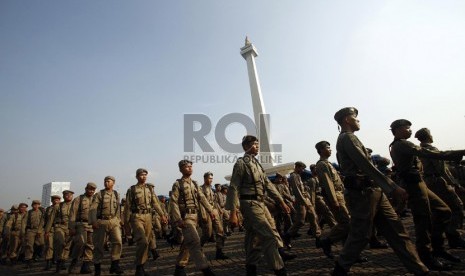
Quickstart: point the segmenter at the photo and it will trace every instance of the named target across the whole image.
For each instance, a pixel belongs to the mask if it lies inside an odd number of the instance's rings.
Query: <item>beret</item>
[[[346,107],[341,109],[335,113],[334,118],[338,123],[344,118],[349,115],[353,115],[358,116],[358,110],[354,107]]]
[[[88,182],[86,186],[86,189],[96,189],[97,187],[97,185],[93,182]]]
[[[140,168],[136,170],[136,176],[138,176],[140,174],[144,173],[148,174],[148,171],[147,170],[143,168]]]
[[[315,147],[317,150],[318,152],[318,150],[326,148],[328,146],[330,146],[330,143],[326,141],[322,141],[318,142],[315,146]]]
[[[422,140],[426,138],[431,135],[430,130],[427,128],[422,128],[418,130],[415,134],[415,138],[420,139],[418,140]]]
[[[411,126],[412,124],[411,122],[405,119],[400,119],[393,121],[390,126],[391,130],[395,130],[397,128],[404,126]]]
[[[185,159],[180,161],[179,160],[178,165],[179,169],[183,168],[185,165],[192,164],[192,162],[188,160]]]

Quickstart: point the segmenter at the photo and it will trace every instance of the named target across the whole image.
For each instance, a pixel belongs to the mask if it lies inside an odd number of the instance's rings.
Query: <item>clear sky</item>
[[[246,63],[239,53],[247,34],[258,50],[257,64],[266,108],[271,117],[272,141],[283,145],[282,162],[304,161],[308,164],[318,161],[314,143],[324,139],[334,145],[339,131],[332,115],[341,107],[357,106],[362,127],[358,134],[364,144],[383,156],[388,156],[388,146],[392,139],[389,126],[394,119],[407,118],[413,122],[413,130],[429,126],[439,149],[465,149],[465,5],[463,1],[126,1],[35,1],[5,0],[0,3],[0,207],[8,208],[14,203],[41,198],[42,185],[51,181],[69,181],[76,194],[82,193],[87,182],[95,181],[101,189],[105,175],[116,176],[116,189],[123,193],[135,180],[135,170],[141,166],[149,170],[149,182],[154,183],[159,194],[167,194],[179,174],[177,163],[184,155],[183,115],[191,113],[207,114],[214,126],[223,115],[237,112],[253,117]],[[194,178],[201,182],[204,171],[212,171],[216,182],[225,183],[224,176],[232,172],[232,164],[194,163]],[[228,129],[227,138],[238,142],[246,130],[237,123]],[[213,145],[215,141],[213,133],[207,138]]]

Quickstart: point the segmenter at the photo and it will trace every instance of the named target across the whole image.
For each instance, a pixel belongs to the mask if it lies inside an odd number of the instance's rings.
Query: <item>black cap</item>
[[[425,140],[427,137],[431,136],[430,130],[427,128],[422,128],[418,130],[415,134],[415,138],[416,138],[421,141]]]
[[[412,124],[411,122],[405,119],[400,119],[393,121],[390,126],[392,131],[393,130],[394,130],[400,127],[405,126],[411,126]]]
[[[354,107],[346,107],[341,109],[335,113],[334,118],[338,123],[340,123],[342,119],[349,115],[353,115],[358,116],[358,110]]]
[[[328,146],[330,146],[330,143],[326,141],[322,141],[318,142],[315,146],[316,150],[318,151],[327,147]]]
[[[213,173],[209,171],[209,172],[204,173],[203,177],[205,178],[211,176],[213,176]]]
[[[299,161],[295,162],[295,164],[296,167],[301,167],[306,168],[306,167],[305,163],[301,162],[302,161]]]
[[[258,138],[252,135],[247,135],[243,137],[242,142],[242,147],[245,148],[245,146],[246,146],[253,142],[258,141]]]
[[[136,176],[137,176],[142,173],[144,173],[148,174],[148,171],[147,170],[143,168],[140,168],[136,170]]]
[[[192,164],[192,162],[188,160],[185,159],[180,161],[179,160],[178,165],[179,169],[182,169],[185,165]]]

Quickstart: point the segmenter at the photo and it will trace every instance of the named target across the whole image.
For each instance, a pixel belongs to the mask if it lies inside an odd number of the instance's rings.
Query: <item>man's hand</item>
[[[290,213],[290,209],[288,205],[283,202],[281,202],[281,204],[280,204],[282,209],[285,214],[289,214]]]
[[[185,226],[183,219],[181,219],[176,222],[177,227],[182,228],[186,227]]]
[[[239,226],[238,225],[238,220],[236,212],[236,210],[231,210],[229,221],[229,222],[232,228],[233,227]]]
[[[391,195],[392,197],[402,201],[403,202],[405,202],[408,198],[408,193],[405,191],[406,190],[400,187],[398,187],[393,191],[392,191]]]
[[[70,228],[69,230],[69,234],[70,236],[74,236],[76,234],[76,230],[74,228]]]
[[[216,220],[216,217],[214,213],[212,212],[209,214],[212,221]]]
[[[162,224],[167,224],[168,223],[168,219],[167,216],[163,215],[160,219]]]
[[[47,240],[49,238],[49,234],[50,233],[46,232],[45,231],[44,236]]]
[[[99,227],[99,226],[98,222],[94,222],[92,225],[93,230],[94,229],[98,229]]]

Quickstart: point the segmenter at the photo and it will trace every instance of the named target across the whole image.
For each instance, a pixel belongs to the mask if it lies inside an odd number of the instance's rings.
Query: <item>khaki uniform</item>
[[[8,235],[9,239],[7,255],[10,259],[14,260],[18,257],[21,246],[22,240],[25,234],[26,224],[26,213],[22,214],[18,213],[16,214],[11,214],[7,222],[4,230],[4,234]]]
[[[420,157],[421,162],[423,165],[423,173],[424,179],[429,189],[432,191],[448,205],[451,210],[451,219],[446,229],[446,234],[449,240],[449,243],[453,243],[462,238],[458,229],[462,229],[464,216],[463,211],[463,204],[455,190],[455,186],[459,185],[452,175],[444,161]],[[428,143],[422,143],[419,145],[423,148],[434,151],[439,151],[437,148]]]
[[[154,236],[150,239],[149,248],[151,250],[155,250],[157,247],[156,241],[157,235],[161,235],[162,229],[163,226],[161,221],[161,217],[157,212],[156,210],[152,210],[152,236]],[[157,196],[156,199],[156,204],[160,207],[162,211],[165,216],[167,215],[166,211],[163,205]]]
[[[74,245],[71,254],[71,259],[78,259],[82,254],[83,261],[88,262],[92,261],[93,257],[94,246],[92,237],[93,233],[92,225],[89,222],[89,211],[92,203],[93,197],[89,197],[84,194],[74,198],[70,213],[69,229],[75,229],[75,234],[73,239]]]
[[[207,200],[201,189],[200,189],[195,181],[189,178],[183,178],[176,181],[173,185],[170,200],[170,214],[171,220],[175,223],[179,221],[182,221],[184,225],[182,232],[184,239],[176,260],[176,266],[183,267],[187,266],[190,256],[192,256],[197,269],[202,270],[209,268],[208,261],[203,252],[201,247],[200,238],[196,228],[199,222],[201,209],[201,205],[209,215],[213,212],[213,208]]]
[[[6,258],[7,255],[6,254],[8,242],[9,239],[5,236],[4,235],[4,229],[6,225],[6,223],[8,219],[9,214],[5,213],[4,213],[0,219],[0,258]]]
[[[56,258],[53,257],[56,256],[54,253],[53,236],[54,238],[54,229],[55,228],[51,227],[48,232],[45,228],[44,230],[48,233],[48,237],[44,237],[45,246],[44,251],[45,261],[49,261]],[[49,222],[51,218],[53,210],[54,210],[54,206],[50,206],[46,208],[45,212],[45,216],[44,225],[48,225]]]
[[[291,214],[286,213],[282,211],[280,207],[276,208],[278,209],[274,215],[275,215],[275,219],[276,227],[279,233],[282,233],[283,235],[288,231],[292,224]],[[276,184],[275,185],[276,189],[282,196],[284,201],[288,207],[292,210],[294,209],[293,203],[293,199],[290,193],[290,191],[287,185],[287,184],[282,183],[278,183]]]
[[[311,177],[306,181],[304,183],[306,187],[307,191],[310,196],[311,201],[313,205],[320,220],[323,219],[329,226],[331,228],[335,226],[337,222],[333,214],[327,204],[325,200],[321,194],[321,188],[318,179],[317,175]],[[311,229],[308,230],[311,232]]]
[[[26,223],[26,233],[25,240],[26,238],[25,255],[25,261],[32,260],[34,251],[34,246],[39,247],[44,246],[44,215],[45,211],[41,209],[36,210],[29,210],[27,214]]]
[[[60,261],[65,261],[68,259],[72,242],[72,238],[69,234],[69,221],[72,203],[72,201],[68,202],[62,202],[53,207],[50,217],[45,228],[45,232],[51,233],[49,232],[53,227],[53,244],[56,258]]]
[[[263,169],[254,156],[244,153],[244,157],[238,159],[234,166],[226,203],[226,209],[231,210],[235,210],[239,206],[244,219],[245,235],[246,261],[246,265],[253,266],[257,266],[261,258],[261,253],[263,253],[266,261],[271,268],[275,270],[280,270],[284,268],[284,263],[277,249],[283,246],[280,243],[279,234],[266,213],[267,209],[263,201],[263,197],[266,191],[275,201],[281,205],[285,204],[281,196],[276,189],[266,176]]]
[[[295,204],[294,206],[296,211],[294,224],[290,228],[287,233],[290,237],[294,237],[298,232],[299,229],[304,225],[307,214],[310,224],[310,232],[316,237],[320,237],[321,233],[321,230],[318,223],[318,218],[314,207],[311,202],[310,196],[307,192],[299,174],[293,172],[290,176],[290,187],[292,192],[295,197]]]
[[[436,194],[429,190],[420,174],[421,166],[422,166],[418,157],[441,159],[457,159],[457,153],[453,151],[445,152],[432,151],[415,145],[411,142],[404,139],[394,141],[391,145],[391,156],[396,167],[400,180],[400,185],[405,188],[409,195],[409,205],[411,209],[415,225],[416,241],[416,246],[419,254],[422,259],[430,259],[432,250],[439,252],[444,251],[444,240],[443,235],[451,217],[451,211],[444,201],[439,198]]]
[[[97,222],[98,228],[94,230],[93,237],[93,243],[95,247],[93,257],[94,264],[100,264],[104,256],[104,246],[108,236],[109,236],[111,243],[111,260],[116,261],[120,259],[122,250],[122,237],[120,225],[121,224],[120,211],[120,203],[119,194],[115,191],[111,191],[104,189],[94,195],[94,198],[89,211],[89,224],[91,225]]]
[[[212,189],[211,185],[207,185],[203,184],[201,188],[204,195],[209,204],[213,207],[213,213],[216,219],[212,220],[210,216],[206,215],[205,216],[206,221],[201,222],[202,232],[202,245],[208,241],[212,235],[213,231],[215,232],[216,236],[216,249],[221,249],[224,247],[225,237],[223,226],[223,220],[220,214],[218,204],[215,200],[215,194]],[[203,209],[204,214],[207,213]]]
[[[124,213],[124,224],[130,223],[132,228],[134,241],[136,242],[136,256],[135,261],[136,265],[142,265],[146,263],[149,245],[152,239],[154,238],[152,224],[152,210],[154,209],[160,216],[164,216],[163,210],[161,208],[158,203],[158,199],[154,191],[153,185],[145,184],[137,184],[130,187],[126,195],[126,203]]]
[[[394,182],[383,175],[380,171],[376,169],[372,162],[368,152],[356,135],[351,132],[341,132],[338,138],[336,147],[337,151],[337,158],[339,161],[343,175],[345,175],[346,201],[351,217],[349,234],[341,253],[337,262],[344,270],[348,271],[352,265],[356,262],[371,237],[374,225],[387,240],[389,244],[406,268],[412,273],[421,274],[429,271],[426,267],[420,260],[414,246],[409,237],[402,223],[392,207],[384,193],[390,194],[397,187]]]
[[[337,223],[331,230],[327,238],[332,243],[346,239],[350,228],[350,216],[344,198],[344,185],[337,171],[327,159],[320,159],[315,166],[319,181],[323,189],[325,197],[337,222]]]

